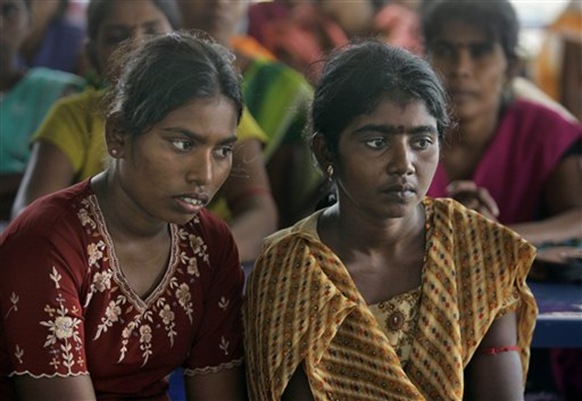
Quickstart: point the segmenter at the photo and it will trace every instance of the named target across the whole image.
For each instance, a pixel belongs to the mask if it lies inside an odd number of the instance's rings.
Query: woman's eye
[[[108,45],[112,46],[117,45],[131,37],[128,35],[120,34],[118,35],[113,35],[105,37],[105,43]]]
[[[386,144],[386,140],[383,138],[373,138],[375,139],[366,140],[365,142],[366,146],[367,146],[373,149],[379,149],[385,146]]]
[[[452,58],[454,53],[454,50],[452,46],[442,43],[436,43],[430,51],[433,57],[447,59]]]
[[[469,46],[471,56],[473,59],[477,59],[488,56],[489,55],[494,52],[494,45],[491,43],[477,43],[479,44],[474,44]]]
[[[171,142],[173,146],[180,150],[181,151],[188,151],[192,149],[194,144],[190,141],[186,140],[172,140]]]
[[[430,146],[432,145],[433,141],[427,138],[423,138],[416,140],[414,143],[414,147],[418,149],[426,149]]]
[[[227,146],[223,146],[217,149],[216,152],[218,158],[227,158],[232,154],[233,150],[233,146],[229,145]]]

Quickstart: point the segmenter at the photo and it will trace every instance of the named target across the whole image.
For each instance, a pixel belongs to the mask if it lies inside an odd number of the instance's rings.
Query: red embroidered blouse
[[[14,394],[9,400],[16,398],[10,377],[14,375],[29,375],[35,377],[60,377],[90,374],[98,398],[117,399],[128,395],[166,400],[167,383],[166,376],[178,366],[184,367],[186,374],[213,372],[240,364],[242,360],[240,313],[242,298],[243,275],[234,241],[225,223],[205,210],[185,226],[170,225],[172,245],[171,255],[166,272],[156,289],[145,299],[140,298],[131,288],[120,269],[113,245],[97,201],[87,180],[70,188],[35,202],[4,231],[0,239],[0,378],[0,394]]]

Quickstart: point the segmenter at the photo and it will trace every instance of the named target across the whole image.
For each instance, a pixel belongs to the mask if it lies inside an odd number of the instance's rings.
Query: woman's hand
[[[486,188],[477,186],[475,182],[468,180],[458,180],[450,183],[447,188],[448,196],[456,200],[469,208],[478,212],[492,220],[496,221],[499,214],[499,210],[496,202]]]

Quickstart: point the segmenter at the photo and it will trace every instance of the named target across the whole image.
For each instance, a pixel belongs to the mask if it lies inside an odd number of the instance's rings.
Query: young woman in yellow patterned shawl
[[[525,280],[536,250],[517,234],[450,199],[433,199],[425,196],[436,169],[448,120],[444,92],[433,70],[419,57],[372,39],[343,49],[329,59],[316,92],[312,109],[313,149],[320,166],[337,187],[337,203],[266,239],[248,283],[244,313],[248,379],[252,401],[275,400],[514,400],[523,399],[524,379],[527,371],[530,345],[537,312],[535,302]]]

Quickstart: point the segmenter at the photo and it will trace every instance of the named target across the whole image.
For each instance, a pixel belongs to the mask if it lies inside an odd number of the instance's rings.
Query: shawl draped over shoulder
[[[494,320],[509,310],[516,310],[518,326],[517,340],[525,379],[528,366],[530,345],[537,314],[536,303],[525,281],[535,254],[535,249],[511,230],[489,220],[451,200],[426,198],[424,202],[427,217],[426,254],[422,277],[420,307],[416,333],[409,362],[404,370],[393,348],[353,282],[346,268],[334,253],[321,242],[317,234],[317,219],[321,211],[268,238],[249,279],[244,310],[246,360],[250,397],[255,401],[279,400],[296,369],[301,366],[305,371],[315,400],[463,400],[463,372]]]

